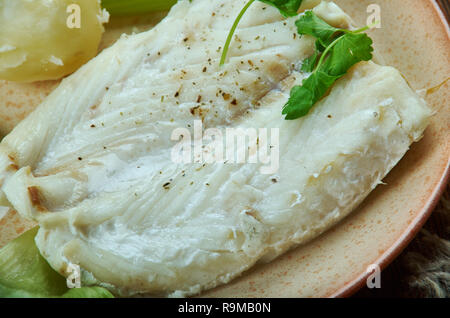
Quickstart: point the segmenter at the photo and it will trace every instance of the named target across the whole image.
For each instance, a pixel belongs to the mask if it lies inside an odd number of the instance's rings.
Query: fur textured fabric
[[[446,298],[450,297],[450,196],[450,192],[448,187],[446,192],[442,198],[432,217],[425,228],[419,234],[411,248],[400,260],[401,263],[409,275],[405,278],[407,283],[410,287],[409,296],[428,297],[439,297]]]

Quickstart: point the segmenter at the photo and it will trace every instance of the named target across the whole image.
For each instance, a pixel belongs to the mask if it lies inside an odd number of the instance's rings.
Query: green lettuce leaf
[[[38,229],[37,227],[28,231],[8,244],[0,250],[0,298],[51,298],[55,297],[74,298],[113,298],[112,293],[101,287],[87,287],[76,289],[68,289],[66,283],[66,279],[51,268],[44,258],[40,254],[35,244],[34,239],[37,233]]]
[[[80,288],[74,288],[69,290],[61,296],[63,297],[61,298],[114,298],[112,294],[106,289],[102,287],[84,287]]]

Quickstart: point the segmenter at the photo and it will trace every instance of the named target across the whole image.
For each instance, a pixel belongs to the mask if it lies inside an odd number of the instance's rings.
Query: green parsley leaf
[[[303,1],[304,0],[259,0],[262,2],[270,5],[278,9],[283,16],[285,17],[289,17],[296,16],[299,9]]]
[[[293,120],[307,115],[314,104],[318,102],[320,99],[336,81],[338,77],[332,76],[322,71],[316,71],[311,76],[304,80],[301,86],[294,86],[291,91],[290,98],[284,107],[282,113],[285,117],[286,120]]]
[[[302,65],[301,70],[304,72],[313,72],[318,61],[320,57],[318,52],[316,50],[312,56],[304,60]]]
[[[372,54],[373,50],[372,46],[373,42],[365,33],[355,34],[351,33],[347,33],[339,39],[339,40],[335,45],[329,57],[323,67],[328,70],[328,73],[337,76],[342,76],[354,65],[361,61],[368,61],[372,59]]]
[[[316,15],[311,11],[307,11],[300,19],[296,21],[296,25],[298,30],[298,33],[304,35],[310,35],[318,39],[319,43],[325,47],[331,43],[333,38],[336,33],[343,30],[335,28],[328,24],[323,20]]]
[[[354,31],[339,29],[334,28],[316,16],[312,11],[309,11],[296,22],[300,34],[306,34],[315,36],[318,40],[316,43],[316,50],[312,56],[305,60],[302,66],[302,72],[313,72],[308,78],[304,79],[301,86],[295,86],[291,91],[290,97],[283,109],[282,114],[286,115],[285,120],[291,120],[296,119],[307,115],[311,109],[327,92],[336,81],[347,73],[350,68],[359,62],[371,60],[373,50],[372,46],[373,42],[367,35],[362,32],[368,29],[367,27]]]
[[[319,41],[321,40],[317,40],[315,44],[315,47],[318,52],[323,53],[325,51],[326,47],[322,45],[323,44]]]

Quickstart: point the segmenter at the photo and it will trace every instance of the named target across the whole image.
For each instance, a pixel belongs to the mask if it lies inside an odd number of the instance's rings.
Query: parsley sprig
[[[306,35],[316,37],[315,50],[314,54],[303,61],[301,70],[311,74],[302,81],[302,85],[294,86],[291,91],[289,100],[284,106],[282,112],[286,120],[293,120],[307,115],[312,108],[328,91],[335,82],[346,74],[351,67],[362,61],[372,60],[373,42],[368,35],[363,32],[373,27],[367,26],[357,30],[338,29],[330,25],[320,18],[311,11],[306,11],[296,22],[299,35]],[[258,0],[277,8],[284,17],[296,16],[303,0]],[[250,0],[240,12],[231,29],[224,47],[220,63],[221,67],[225,63],[227,54],[235,31],[244,14],[255,0]]]
[[[313,106],[326,94],[329,89],[337,80],[345,75],[352,66],[362,61],[368,61],[372,59],[373,42],[368,35],[363,32],[369,29],[369,26],[353,31],[335,28],[331,26],[317,16],[312,11],[308,11],[295,22],[300,35],[311,35],[316,38],[315,52],[312,56],[305,60],[302,66],[302,71],[311,73],[309,77],[303,80],[302,85],[294,86],[291,91],[289,99],[283,109],[282,114],[286,115],[285,120],[291,120],[296,119],[307,115]]]

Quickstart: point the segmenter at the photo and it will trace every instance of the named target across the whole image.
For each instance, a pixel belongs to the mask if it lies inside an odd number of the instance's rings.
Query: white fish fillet
[[[218,63],[224,40],[244,2],[235,0],[182,0],[156,28],[148,32],[123,38],[63,82],[40,107],[3,140],[0,146],[0,203],[15,208],[21,215],[39,222],[41,227],[36,242],[42,254],[54,268],[64,274],[68,263],[79,264],[83,270],[85,284],[101,283],[120,295],[186,296],[228,282],[260,260],[268,261],[295,245],[315,237],[347,215],[376,187],[407,151],[411,143],[420,139],[428,123],[430,112],[425,103],[411,90],[397,70],[372,63],[361,63],[337,83],[328,96],[315,106],[308,116],[294,121],[285,121],[280,112],[289,96],[290,88],[305,76],[297,71],[303,60],[314,51],[314,38],[296,36],[295,18],[283,20],[277,10],[256,2],[247,13],[237,32],[226,65],[219,69]],[[176,164],[171,161],[171,150],[175,143],[169,138],[175,128],[192,126],[195,119],[203,119],[203,127],[280,128],[280,169],[274,174],[260,174],[261,164]],[[322,4],[318,12],[344,23],[347,16],[335,5]]]

